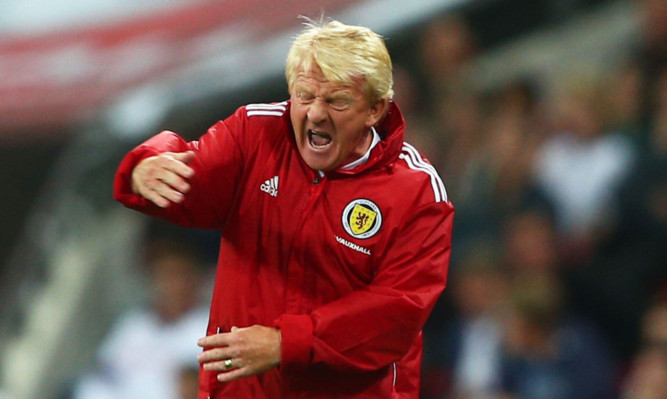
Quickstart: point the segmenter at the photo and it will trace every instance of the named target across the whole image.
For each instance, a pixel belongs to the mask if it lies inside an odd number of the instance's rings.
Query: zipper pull
[[[320,183],[325,175],[324,176],[324,172],[320,171],[316,171],[316,176],[313,181],[313,185],[314,183],[316,185]]]

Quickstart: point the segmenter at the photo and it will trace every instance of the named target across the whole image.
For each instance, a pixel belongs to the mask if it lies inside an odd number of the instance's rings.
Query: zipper
[[[316,176],[313,181],[313,184],[317,185],[318,184],[321,182],[325,175],[324,172],[320,171],[316,171]]]
[[[298,222],[297,228],[294,232],[294,238],[288,254],[287,261],[288,268],[286,276],[286,305],[288,313],[296,311],[300,311],[303,305],[303,296],[295,294],[300,290],[304,280],[304,271],[289,266],[292,262],[294,255],[294,243],[303,238],[302,236],[305,222],[311,215],[315,204],[323,192],[324,186],[319,184],[324,180],[325,174],[320,171],[315,171],[315,176],[312,181],[313,185],[309,186],[307,193],[304,194],[305,202],[303,212]]]

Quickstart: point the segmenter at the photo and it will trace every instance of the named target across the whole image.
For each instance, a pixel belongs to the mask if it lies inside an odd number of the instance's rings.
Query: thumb
[[[174,153],[172,155],[173,158],[177,160],[187,164],[193,160],[195,156],[194,151],[189,150],[184,152]]]
[[[239,331],[239,328],[235,326],[232,326],[230,331],[233,332],[237,331],[238,329]]]

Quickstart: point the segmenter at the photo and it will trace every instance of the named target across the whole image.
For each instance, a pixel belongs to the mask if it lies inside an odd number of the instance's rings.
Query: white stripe
[[[432,188],[434,192],[435,202],[441,202],[441,194],[435,181],[434,176],[430,174],[428,170],[424,168],[416,166],[408,155],[401,153],[398,158],[405,160],[408,165],[410,169],[418,170],[423,172],[429,174],[431,179]]]
[[[432,174],[436,177],[439,186],[442,192],[445,199],[447,198],[446,191],[443,183],[439,175],[434,167],[430,164],[423,160],[423,159],[415,147],[404,141],[403,145],[403,149],[407,150],[411,155],[416,164],[426,168],[430,170]]]
[[[285,113],[282,111],[266,111],[258,110],[256,111],[249,111],[247,112],[247,116],[255,116],[260,115],[269,116],[281,116]]]
[[[412,169],[418,170],[426,173],[429,175],[434,193],[437,203],[442,198],[443,201],[446,201],[446,193],[443,194],[440,186],[439,177],[430,170],[424,166],[415,163],[414,157],[408,154],[402,153],[399,157],[405,160]]]
[[[403,150],[407,152],[411,157],[415,164],[419,167],[423,168],[425,172],[429,173],[431,177],[432,182],[434,185],[434,192],[439,191],[442,198],[445,203],[448,199],[447,193],[444,184],[441,179],[439,175],[433,166],[422,159],[421,155],[419,153],[413,146],[406,142],[403,142]]]
[[[281,111],[285,111],[287,107],[283,106],[279,106],[261,105],[247,105],[246,108],[248,110],[262,110]]]
[[[283,103],[270,104],[260,103],[254,104],[250,104],[246,105],[246,109],[256,110],[260,109],[269,110],[273,110],[277,109],[282,110],[286,110],[286,102],[281,102]]]
[[[396,386],[397,378],[397,366],[395,362],[393,364],[393,379],[392,386],[394,387]]]
[[[253,103],[247,105],[251,106],[283,106],[287,105],[287,101],[281,101],[283,102],[273,103]]]
[[[415,158],[415,154],[408,152],[409,158],[413,163],[414,169],[422,171],[426,173],[430,176],[432,187],[436,198],[436,202],[440,201],[447,202],[448,198],[446,190],[442,181],[439,175],[431,165],[424,163],[422,159],[417,155],[417,158]]]

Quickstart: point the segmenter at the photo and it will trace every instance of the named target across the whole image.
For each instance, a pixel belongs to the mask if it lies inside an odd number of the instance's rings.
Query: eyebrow
[[[327,93],[322,97],[327,98],[339,98],[343,97],[347,98],[351,98],[354,96],[351,92],[349,87],[343,87],[341,88],[337,88],[330,92]],[[314,90],[311,86],[301,83],[296,83],[294,86],[294,92],[306,92],[310,94],[314,94],[316,90]]]
[[[340,100],[347,101],[351,101],[353,97],[350,92],[346,92],[342,93],[332,93],[324,97],[328,101],[335,101]]]
[[[346,87],[342,88],[336,89],[332,91],[327,95],[332,96],[342,95],[351,96],[352,94],[350,88]]]

